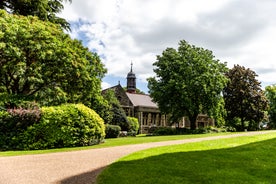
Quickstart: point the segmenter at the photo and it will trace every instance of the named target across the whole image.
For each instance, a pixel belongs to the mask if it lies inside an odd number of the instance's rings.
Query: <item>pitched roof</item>
[[[126,94],[131,102],[132,102],[133,106],[140,106],[147,107],[158,108],[157,104],[153,102],[151,97],[148,95],[138,94],[130,93],[126,93]]]

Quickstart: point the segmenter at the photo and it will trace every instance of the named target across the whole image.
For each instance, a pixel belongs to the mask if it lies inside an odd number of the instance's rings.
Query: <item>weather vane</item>
[[[131,60],[131,73],[132,71],[133,62]]]

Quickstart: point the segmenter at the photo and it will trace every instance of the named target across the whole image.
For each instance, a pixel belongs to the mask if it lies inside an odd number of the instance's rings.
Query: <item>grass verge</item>
[[[139,144],[153,142],[176,140],[186,139],[197,138],[215,136],[223,135],[236,134],[234,133],[214,133],[210,134],[203,134],[183,135],[162,136],[148,136],[144,135],[135,137],[126,137],[110,139],[107,139],[102,143],[98,145],[89,146],[83,147],[61,148],[57,149],[39,150],[21,151],[0,151],[0,157],[7,156],[17,156],[35,154],[43,154],[50,153],[63,152],[74,151],[85,150],[89,149],[102,148],[116,146],[120,146],[134,144]]]
[[[276,179],[276,132],[266,134],[251,136],[223,139],[178,145],[155,148],[137,152],[123,158],[111,165],[101,173],[97,180],[97,184],[111,184],[115,183],[126,184],[146,184],[150,183],[167,184],[204,183],[220,184],[221,183],[229,184],[236,183],[260,183],[264,184],[275,183]]]

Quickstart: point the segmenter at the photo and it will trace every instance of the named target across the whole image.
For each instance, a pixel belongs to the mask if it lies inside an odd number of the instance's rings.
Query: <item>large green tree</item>
[[[269,108],[268,112],[269,120],[269,126],[272,128],[276,128],[276,84],[268,86],[265,89],[266,97],[268,98],[269,102]]]
[[[62,11],[64,7],[63,6],[63,2],[67,1],[71,2],[73,0],[1,0],[0,5],[0,9],[3,9],[13,14],[17,14],[25,16],[31,15],[36,16],[40,19],[44,21],[49,21],[60,25],[64,28],[68,30],[70,29],[70,26],[68,22],[64,19],[57,16],[55,15]]]
[[[60,27],[55,24],[45,21],[40,21],[37,17],[29,16],[19,16],[9,14],[2,10],[0,12],[0,88],[4,94],[18,95],[22,97],[28,97],[47,104],[59,104],[65,102],[70,102],[74,103],[81,102],[87,104],[93,97],[101,92],[101,80],[106,71],[97,54],[90,52],[87,48],[83,47],[80,41],[71,39],[69,35],[65,34]]]
[[[221,90],[225,87],[227,80],[224,74],[227,70],[226,63],[220,63],[218,59],[217,61],[211,51],[192,45],[182,39],[179,44],[178,50],[171,48],[167,48],[162,54],[157,56],[157,61],[153,64],[155,67],[154,71],[157,76],[148,79],[148,84],[149,92],[154,101],[157,102],[160,109],[163,113],[167,113],[172,115],[172,121],[177,122],[182,116],[188,116],[190,120],[192,129],[196,129],[196,119],[199,113],[208,113],[210,116],[216,108],[217,110],[221,97]]]
[[[240,130],[244,130],[246,127],[245,122],[247,121],[251,123],[251,127],[250,128],[257,127],[260,121],[262,121],[265,115],[265,111],[267,110],[268,106],[268,102],[261,87],[261,83],[256,79],[257,75],[255,72],[248,68],[242,66],[236,65],[225,74],[230,79],[226,87],[223,91],[223,95],[225,100],[225,106],[227,113],[227,118],[229,122],[236,118],[239,118],[241,122],[241,125],[233,124]]]

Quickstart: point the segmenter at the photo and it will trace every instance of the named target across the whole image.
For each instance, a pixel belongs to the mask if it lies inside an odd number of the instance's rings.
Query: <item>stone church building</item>
[[[130,71],[127,75],[127,83],[126,90],[119,84],[110,88],[103,90],[103,92],[107,90],[113,90],[117,98],[125,112],[127,116],[135,117],[138,119],[140,127],[140,133],[147,133],[151,127],[166,127],[170,126],[173,127],[178,126],[182,128],[190,128],[190,123],[188,118],[184,117],[178,124],[172,125],[169,122],[169,115],[161,114],[157,104],[153,102],[151,97],[149,95],[141,94],[136,93],[136,77],[131,65]],[[197,119],[196,126],[199,127],[214,126],[214,121],[206,115],[200,115]]]

